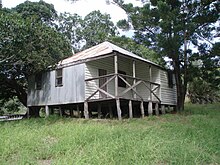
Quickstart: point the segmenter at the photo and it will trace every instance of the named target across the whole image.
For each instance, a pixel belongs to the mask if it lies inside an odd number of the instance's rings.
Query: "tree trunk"
[[[183,97],[184,95],[183,100],[183,105],[185,101],[185,97],[187,89],[188,79],[188,75],[187,71],[188,67],[187,68],[188,64],[187,49],[187,32],[185,29],[184,36],[184,62],[183,73],[184,71],[183,76]]]
[[[184,86],[182,82],[181,75],[179,60],[177,59],[175,59],[174,62],[174,71],[176,83],[177,95],[177,110],[180,111],[184,110],[184,103],[185,97],[184,90]]]
[[[20,89],[19,94],[17,91],[17,96],[20,102],[26,107],[27,107],[27,94],[25,90],[23,88],[22,92]]]

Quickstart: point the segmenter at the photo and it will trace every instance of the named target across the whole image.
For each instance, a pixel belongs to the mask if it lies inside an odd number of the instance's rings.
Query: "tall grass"
[[[71,119],[52,117],[45,119],[33,119],[14,122],[8,122],[0,123],[0,165],[13,164],[77,164],[129,164],[206,164],[220,164],[220,104],[214,105],[187,105],[185,112],[178,114],[169,114],[158,117],[154,116],[143,119],[127,119],[122,121],[112,120],[93,120]]]

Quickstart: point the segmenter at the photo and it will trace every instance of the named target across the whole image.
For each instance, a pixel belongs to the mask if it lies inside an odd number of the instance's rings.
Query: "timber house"
[[[28,94],[27,103],[29,110],[29,116],[38,115],[40,108],[45,108],[46,116],[50,115],[55,111],[63,115],[69,115],[73,117],[85,117],[86,119],[94,117],[101,118],[111,118],[116,117],[120,120],[123,118],[142,117],[154,114],[158,115],[159,113],[164,114],[166,107],[176,107],[176,88],[173,74],[170,74],[167,70],[156,64],[148,60],[136,55],[109,42],[103,42],[103,43],[85,50],[59,62],[56,69],[45,72],[35,75],[29,77],[28,84]]]

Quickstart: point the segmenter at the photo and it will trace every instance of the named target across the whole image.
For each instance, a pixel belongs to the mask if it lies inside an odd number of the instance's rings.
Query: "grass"
[[[211,164],[213,165],[220,164],[220,104],[206,105],[193,105],[187,104],[185,112],[177,114],[169,114],[158,117],[154,116],[143,119],[127,119],[122,121],[112,120],[94,120],[72,119],[63,119],[55,117],[51,117],[46,119],[34,119],[12,122],[0,122],[0,165],[40,164],[44,165],[55,164],[89,164],[93,165],[106,164],[112,165],[117,164],[127,165],[132,164],[138,165],[147,164],[184,164],[188,165],[193,164]]]

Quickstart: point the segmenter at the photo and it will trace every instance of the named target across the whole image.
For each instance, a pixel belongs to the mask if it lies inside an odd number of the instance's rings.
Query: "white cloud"
[[[122,9],[117,6],[112,4],[108,5],[106,4],[105,0],[79,0],[79,1],[74,3],[64,0],[55,0],[57,1],[51,0],[45,0],[45,2],[53,4],[55,8],[58,12],[65,12],[76,13],[83,17],[85,16],[92,11],[96,10],[100,10],[102,13],[106,13],[111,15],[112,21],[116,23],[117,21],[121,19],[126,18],[126,14],[125,13]],[[11,8],[14,7],[19,4],[25,2],[25,0],[3,0],[3,7]],[[39,1],[37,0],[29,0],[33,2]]]
[[[118,21],[122,19],[126,19],[126,13],[119,7],[113,4],[111,4],[107,5],[105,0],[80,0],[74,3],[66,0],[43,0],[46,2],[54,5],[55,9],[59,12],[63,12],[76,13],[81,16],[84,17],[91,12],[95,10],[99,10],[102,12],[100,13],[105,13],[110,14],[111,17],[113,22],[116,24],[117,22]],[[21,3],[25,2],[25,0],[3,0],[3,7],[11,8],[16,6]],[[137,6],[141,6],[142,4],[140,0],[125,0],[125,3],[132,3]],[[133,33],[132,31],[128,32],[125,32],[120,30],[120,34],[123,35],[130,37],[134,34]],[[40,1],[38,0],[28,0],[34,2]]]

